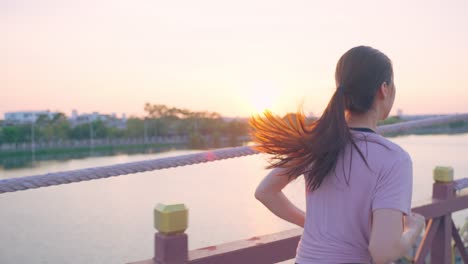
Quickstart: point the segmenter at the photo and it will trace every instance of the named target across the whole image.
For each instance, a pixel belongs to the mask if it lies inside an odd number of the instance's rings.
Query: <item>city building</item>
[[[98,112],[89,113],[85,113],[79,114],[77,110],[73,110],[70,118],[69,119],[70,125],[75,126],[92,122],[101,121],[105,123],[110,126],[118,128],[125,129],[127,120],[125,113],[124,115],[123,113],[121,118],[117,117],[116,113],[108,114],[102,114]]]
[[[89,113],[85,113],[79,114],[77,110],[73,110],[70,117],[68,119],[69,123],[73,126],[75,126],[83,124],[87,124],[91,122],[101,121],[105,123],[109,126],[124,129],[126,128],[127,118],[125,113],[119,119],[115,113],[109,114],[102,114],[98,112]],[[4,119],[0,125],[23,124],[27,124],[36,123],[40,116],[45,116],[49,119],[52,120],[56,114],[60,114],[60,112],[52,112],[48,110],[42,111],[18,111],[6,112],[4,115]]]
[[[48,110],[44,110],[46,111],[23,111],[7,112],[4,114],[4,118],[6,123],[21,124],[31,123],[35,123],[40,116],[46,116],[50,119],[52,119],[56,113],[57,114],[59,113],[57,112],[52,112]]]

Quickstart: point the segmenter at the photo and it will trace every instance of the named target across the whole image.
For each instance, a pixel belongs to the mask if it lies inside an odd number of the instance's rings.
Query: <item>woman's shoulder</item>
[[[387,161],[394,160],[411,160],[409,153],[403,148],[399,145],[392,141],[376,133],[353,133],[354,138],[359,142],[365,145],[370,150],[372,155],[381,155],[386,157]]]

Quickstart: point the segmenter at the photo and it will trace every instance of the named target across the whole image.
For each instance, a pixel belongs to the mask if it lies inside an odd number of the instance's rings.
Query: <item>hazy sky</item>
[[[336,62],[345,51],[356,45],[370,45],[386,53],[394,63],[397,94],[393,112],[399,108],[408,114],[468,112],[468,1],[405,1],[312,1],[237,0],[233,1],[211,0],[164,1],[158,0],[0,0],[0,83],[1,95],[0,115],[7,111],[48,109],[62,111],[69,115],[73,108],[83,112],[97,111],[142,115],[144,102],[159,103],[195,110],[215,111],[227,116],[246,116],[267,107],[279,113],[296,110],[303,101],[305,112],[321,113],[334,89],[334,71]]]

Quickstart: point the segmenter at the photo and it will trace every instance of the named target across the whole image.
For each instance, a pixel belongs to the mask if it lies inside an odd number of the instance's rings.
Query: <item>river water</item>
[[[151,258],[153,254],[153,228],[152,209],[158,203],[185,203],[189,209],[189,248],[193,249],[285,230],[295,227],[275,217],[253,198],[253,193],[258,183],[265,175],[266,155],[251,156],[197,165],[65,185],[0,195],[0,264],[19,263],[123,263]],[[432,185],[432,170],[439,165],[453,166],[456,178],[468,177],[468,134],[456,135],[405,136],[391,139],[409,152],[413,159],[414,173],[414,201],[430,197]],[[135,161],[197,152],[176,150],[162,153],[122,155],[53,161],[39,161],[32,167],[9,169],[0,169],[0,179]],[[285,189],[286,195],[294,202],[304,209],[304,183],[299,179]],[[468,214],[467,210],[454,215],[456,223],[460,225]]]

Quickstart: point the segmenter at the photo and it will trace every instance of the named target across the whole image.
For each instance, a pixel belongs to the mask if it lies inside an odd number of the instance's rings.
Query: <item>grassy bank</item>
[[[440,125],[435,125],[421,128],[413,129],[403,132],[394,133],[386,134],[387,137],[394,137],[406,135],[434,135],[447,134],[447,135],[468,133],[468,121],[457,121],[446,124]],[[386,125],[395,124],[408,121],[400,119],[397,117],[389,117],[389,118],[379,123],[378,125]]]
[[[172,143],[155,143],[124,145],[117,145],[113,146],[109,145],[104,145],[91,147],[87,146],[82,147],[64,148],[44,149],[38,150],[33,153],[29,150],[25,151],[4,151],[0,152],[0,167],[7,169],[30,167],[34,166],[36,162],[54,160],[63,161],[73,159],[78,159],[90,157],[109,156],[124,154],[130,155],[133,154],[142,154],[157,153],[175,150],[203,150],[211,148],[238,146],[244,144],[244,141],[226,142],[226,144],[214,146],[203,144],[199,146],[193,142],[176,144]]]
[[[104,146],[100,146],[88,147],[90,146],[67,148],[61,148],[45,149],[37,150],[33,153],[38,156],[43,155],[57,155],[75,153],[104,152],[110,151],[108,152],[120,151],[125,152],[134,150],[141,151],[147,149],[156,149],[161,148],[163,149],[172,147],[176,148],[180,148],[186,145],[184,144],[174,144],[161,143],[157,144],[136,144],[132,145]],[[28,151],[22,150],[20,151],[4,151],[0,152],[0,158],[5,157],[31,155],[32,153],[29,149]]]
[[[185,144],[137,144],[135,145],[105,146],[99,146],[92,148],[87,147],[73,148],[62,148],[42,150],[35,152],[34,154],[29,151],[23,151],[1,152],[0,155],[0,167],[7,169],[11,169],[28,167],[32,167],[36,162],[54,160],[63,161],[73,159],[78,159],[90,157],[107,156],[122,154],[135,154],[156,153],[168,151],[176,149],[187,149]]]

